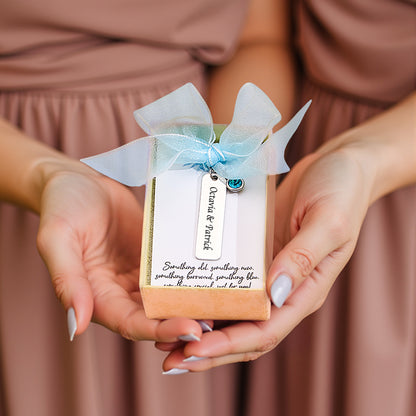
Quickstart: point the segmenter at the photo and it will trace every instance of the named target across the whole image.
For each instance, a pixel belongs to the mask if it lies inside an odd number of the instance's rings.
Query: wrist
[[[91,175],[98,174],[77,160],[73,159],[29,136],[5,120],[0,118],[0,152],[2,156],[0,164],[0,200],[4,200],[39,213],[40,209],[40,203],[43,191],[48,182],[52,177],[60,172],[76,172]]]
[[[322,154],[334,151],[347,152],[360,164],[364,177],[371,179],[371,202],[399,188],[416,183],[416,125],[414,116],[416,108],[416,93],[394,107],[356,127],[347,131],[326,143],[316,153]]]
[[[41,157],[35,160],[28,169],[26,176],[27,179],[26,188],[29,192],[26,192],[27,200],[25,206],[30,209],[39,214],[40,212],[42,196],[45,189],[50,182],[59,175],[75,173],[93,176],[98,176],[98,174],[88,167],[77,160],[70,158],[56,151],[56,154]]]
[[[369,204],[385,195],[397,189],[412,183],[414,179],[414,174],[402,157],[401,150],[393,142],[380,140],[375,137],[367,136],[363,137],[358,130],[353,129],[342,135],[337,137],[318,149],[317,154],[323,155],[332,152],[341,152],[349,158],[357,163],[362,174],[363,181],[366,181],[369,191]]]

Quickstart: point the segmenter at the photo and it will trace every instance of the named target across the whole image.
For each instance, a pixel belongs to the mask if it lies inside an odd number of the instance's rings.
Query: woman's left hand
[[[273,301],[270,320],[264,322],[248,321],[233,323],[203,335],[200,342],[192,342],[185,345],[156,343],[157,348],[170,352],[164,363],[164,369],[178,368],[199,371],[234,362],[254,360],[277,346],[304,318],[318,309],[323,303],[332,285],[350,257],[355,246],[361,226],[371,199],[371,188],[373,176],[370,171],[363,170],[362,166],[354,157],[354,152],[336,150],[323,155],[313,154],[300,161],[288,175],[276,191],[275,249],[277,253],[268,275],[268,292]],[[183,360],[190,357],[199,357],[187,361]]]

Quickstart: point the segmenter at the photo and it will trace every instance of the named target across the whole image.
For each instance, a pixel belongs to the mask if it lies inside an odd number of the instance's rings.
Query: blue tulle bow
[[[260,174],[278,174],[289,170],[284,158],[284,150],[289,140],[299,125],[311,102],[310,101],[282,128],[271,135],[272,128],[282,119],[280,113],[264,92],[251,83],[247,83],[240,89],[236,101],[233,119],[220,136],[220,140],[216,142],[211,114],[206,103],[193,85],[189,83],[133,113],[139,126],[150,136],[138,139],[111,151],[81,160],[96,170],[128,186],[138,186],[146,184],[148,180],[169,169],[187,169],[192,168],[207,171],[213,169],[218,175],[228,179],[245,178]]]

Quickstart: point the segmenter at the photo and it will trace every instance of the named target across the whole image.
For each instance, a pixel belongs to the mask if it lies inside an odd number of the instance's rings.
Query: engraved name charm
[[[200,202],[198,219],[195,254],[196,258],[203,260],[217,260],[221,257],[223,234],[226,194],[226,186],[215,174],[207,173],[202,177]]]

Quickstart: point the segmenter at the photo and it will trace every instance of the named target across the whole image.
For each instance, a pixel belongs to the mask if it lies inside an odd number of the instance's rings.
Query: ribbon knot
[[[283,173],[289,170],[284,158],[284,151],[287,143],[299,125],[311,102],[310,100],[284,127],[272,134],[272,129],[281,119],[281,115],[266,94],[253,84],[247,82],[240,90],[237,97],[232,121],[224,130],[217,144],[210,112],[205,102],[194,86],[189,83],[133,113],[139,126],[150,136],[135,140],[114,150],[81,160],[86,164],[100,172],[128,186],[139,186],[145,184],[152,178],[169,169],[186,169],[193,168],[207,170],[214,167],[217,174],[228,179],[245,179],[254,175],[266,175]]]
[[[209,146],[207,154],[208,164],[209,162],[208,168],[214,168],[214,166],[218,163],[222,163],[226,162],[226,158],[221,148],[219,143],[214,143]]]

